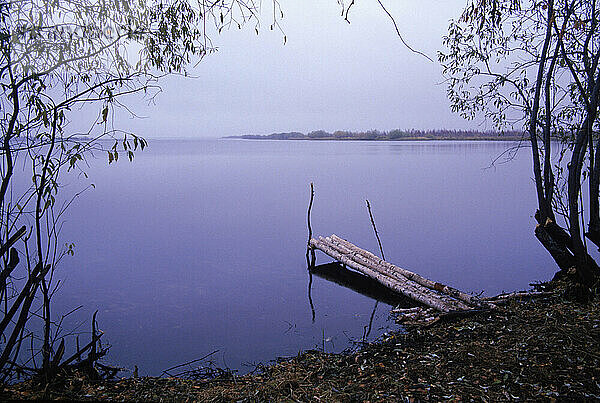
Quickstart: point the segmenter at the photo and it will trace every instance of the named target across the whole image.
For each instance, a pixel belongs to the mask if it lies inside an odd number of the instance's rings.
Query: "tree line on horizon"
[[[413,129],[407,130],[396,129],[389,131],[370,130],[366,131],[345,131],[340,130],[333,132],[329,132],[322,130],[312,131],[306,134],[299,132],[290,132],[274,133],[267,135],[252,135],[228,136],[228,138],[255,139],[282,140],[394,140],[413,140],[417,139],[436,140],[520,140],[528,138],[526,133],[517,130],[503,131],[449,130],[450,129],[428,130],[421,130]]]

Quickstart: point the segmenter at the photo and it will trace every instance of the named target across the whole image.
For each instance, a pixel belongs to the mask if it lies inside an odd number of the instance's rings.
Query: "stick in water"
[[[370,204],[367,198],[366,203],[370,218],[372,226],[374,230],[378,243],[381,254],[382,259],[385,260],[384,254],[378,232],[375,223],[372,213]],[[369,335],[370,335],[372,328],[372,324],[374,316],[378,306],[378,299],[374,306],[370,317],[368,326],[363,334],[363,342],[366,342]]]
[[[315,260],[315,253],[310,244],[310,239],[312,238],[311,217],[311,213],[314,197],[314,187],[312,181],[310,184],[310,200],[307,215],[308,235],[307,250],[306,257],[308,266],[310,267],[314,266]],[[311,259],[309,262],[309,250]]]
[[[378,243],[381,254],[381,258],[385,261],[385,258],[380,239],[375,223],[372,213],[370,204],[368,199],[367,198],[366,202],[372,226],[374,230]]]

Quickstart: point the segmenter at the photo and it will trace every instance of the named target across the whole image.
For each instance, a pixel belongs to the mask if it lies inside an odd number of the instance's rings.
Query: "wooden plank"
[[[415,283],[409,280],[401,281],[379,272],[352,260],[347,256],[341,253],[324,242],[313,238],[308,242],[311,246],[322,251],[328,255],[354,269],[370,277],[375,279],[387,287],[418,302],[422,303],[435,309],[444,312],[451,312],[457,310],[456,306],[447,303],[441,300],[438,294],[424,287],[418,288]]]

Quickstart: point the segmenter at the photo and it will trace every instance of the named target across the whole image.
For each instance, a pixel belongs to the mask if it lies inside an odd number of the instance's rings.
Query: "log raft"
[[[493,309],[497,308],[494,304],[463,292],[451,287],[425,278],[417,274],[392,264],[373,254],[360,248],[346,240],[334,234],[328,237],[311,238],[309,242],[309,249],[318,249],[340,262],[353,269],[375,280],[392,290],[443,314],[448,314],[462,312],[472,312]]]

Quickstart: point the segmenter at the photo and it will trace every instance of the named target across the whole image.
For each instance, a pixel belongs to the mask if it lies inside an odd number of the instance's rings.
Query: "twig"
[[[388,15],[391,20],[393,24],[397,34],[403,44],[411,51],[424,57],[433,63],[435,61],[422,52],[416,50],[411,47],[404,39],[401,34],[394,18],[391,14],[385,7],[382,3],[381,0],[377,0],[379,4],[386,14]]]
[[[0,246],[0,256],[4,255],[14,243],[16,243],[26,232],[26,227],[22,226],[18,231],[14,233],[4,245]]]
[[[161,375],[162,376],[166,374],[169,375],[169,373],[168,372],[174,369],[179,368],[183,366],[190,365],[199,361],[205,360],[207,358],[215,354],[221,350],[214,350],[214,351],[200,358],[181,364],[174,366],[163,371]]]
[[[79,362],[83,362],[84,361],[80,361],[80,357],[82,356],[84,352],[93,347],[103,334],[102,332],[99,333],[95,335],[92,335],[92,340],[86,345],[81,349],[77,351],[74,355],[64,361],[60,365],[61,368],[67,367],[70,363],[76,360]],[[94,356],[88,355],[88,359],[92,358]]]
[[[96,333],[96,316],[98,312],[98,310],[96,310],[93,315],[91,324],[92,326],[92,342],[91,351],[89,355],[89,356],[92,361],[95,360],[97,350],[96,341],[100,338],[96,339],[95,337]]]
[[[354,5],[355,4],[355,0],[352,0],[350,4],[345,11],[345,13],[343,13],[345,21],[349,23],[350,23],[349,18],[348,20],[348,15],[350,10]]]

